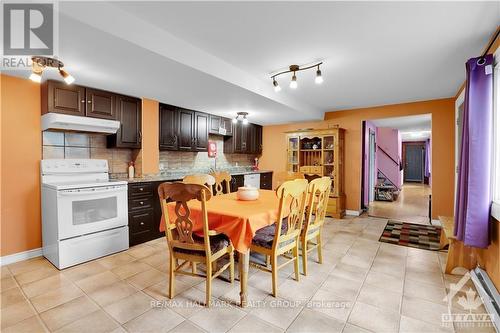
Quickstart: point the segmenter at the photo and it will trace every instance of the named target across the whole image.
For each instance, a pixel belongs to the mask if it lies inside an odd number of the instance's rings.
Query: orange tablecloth
[[[258,200],[252,201],[241,201],[236,199],[236,193],[232,193],[213,197],[206,203],[208,215],[209,228],[223,234],[227,235],[230,239],[238,252],[245,253],[249,248],[256,231],[266,226],[273,224],[277,220],[278,214],[279,200],[274,191],[266,190],[260,190],[260,196]],[[196,200],[192,200],[188,204],[191,211],[191,217],[195,224],[192,231],[198,234],[203,234],[203,228],[200,216],[201,214],[200,202]],[[176,217],[175,212],[175,203],[168,204],[170,222],[173,223]],[[160,224],[160,232],[165,230],[163,220]]]

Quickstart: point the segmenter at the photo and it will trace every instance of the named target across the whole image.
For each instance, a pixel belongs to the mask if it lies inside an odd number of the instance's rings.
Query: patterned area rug
[[[399,245],[435,251],[440,250],[440,239],[441,229],[442,228],[430,225],[423,225],[389,220],[379,240],[380,242],[384,242]]]

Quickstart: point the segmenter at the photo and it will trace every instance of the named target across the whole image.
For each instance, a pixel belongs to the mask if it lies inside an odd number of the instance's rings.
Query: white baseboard
[[[37,257],[42,256],[42,248],[38,248],[30,250],[0,257],[0,266],[2,266],[29,259]]]
[[[352,210],[346,210],[346,215],[353,216],[360,216],[361,214],[361,212],[360,211]]]

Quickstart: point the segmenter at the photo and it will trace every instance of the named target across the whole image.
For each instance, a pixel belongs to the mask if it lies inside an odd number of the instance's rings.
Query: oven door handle
[[[58,192],[58,195],[63,196],[73,196],[86,195],[93,194],[114,193],[119,193],[125,191],[126,191],[126,187],[117,187],[119,188],[103,189],[105,190],[95,189],[88,189],[77,191],[62,191]]]

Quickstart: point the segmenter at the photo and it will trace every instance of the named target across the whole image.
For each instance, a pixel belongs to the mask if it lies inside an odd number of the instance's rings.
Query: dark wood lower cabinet
[[[130,183],[128,187],[128,192],[129,240],[129,245],[131,246],[139,244],[164,236],[165,232],[160,232],[159,228],[162,216],[161,208],[157,188],[161,182],[148,182],[144,183]]]
[[[231,192],[235,192],[239,189],[237,188],[240,187],[244,186],[244,176],[242,175],[233,175],[231,178],[231,182],[230,186],[231,188]]]
[[[261,189],[272,190],[272,177],[273,173],[271,172],[267,172],[265,173],[261,173],[260,176],[260,187]]]

